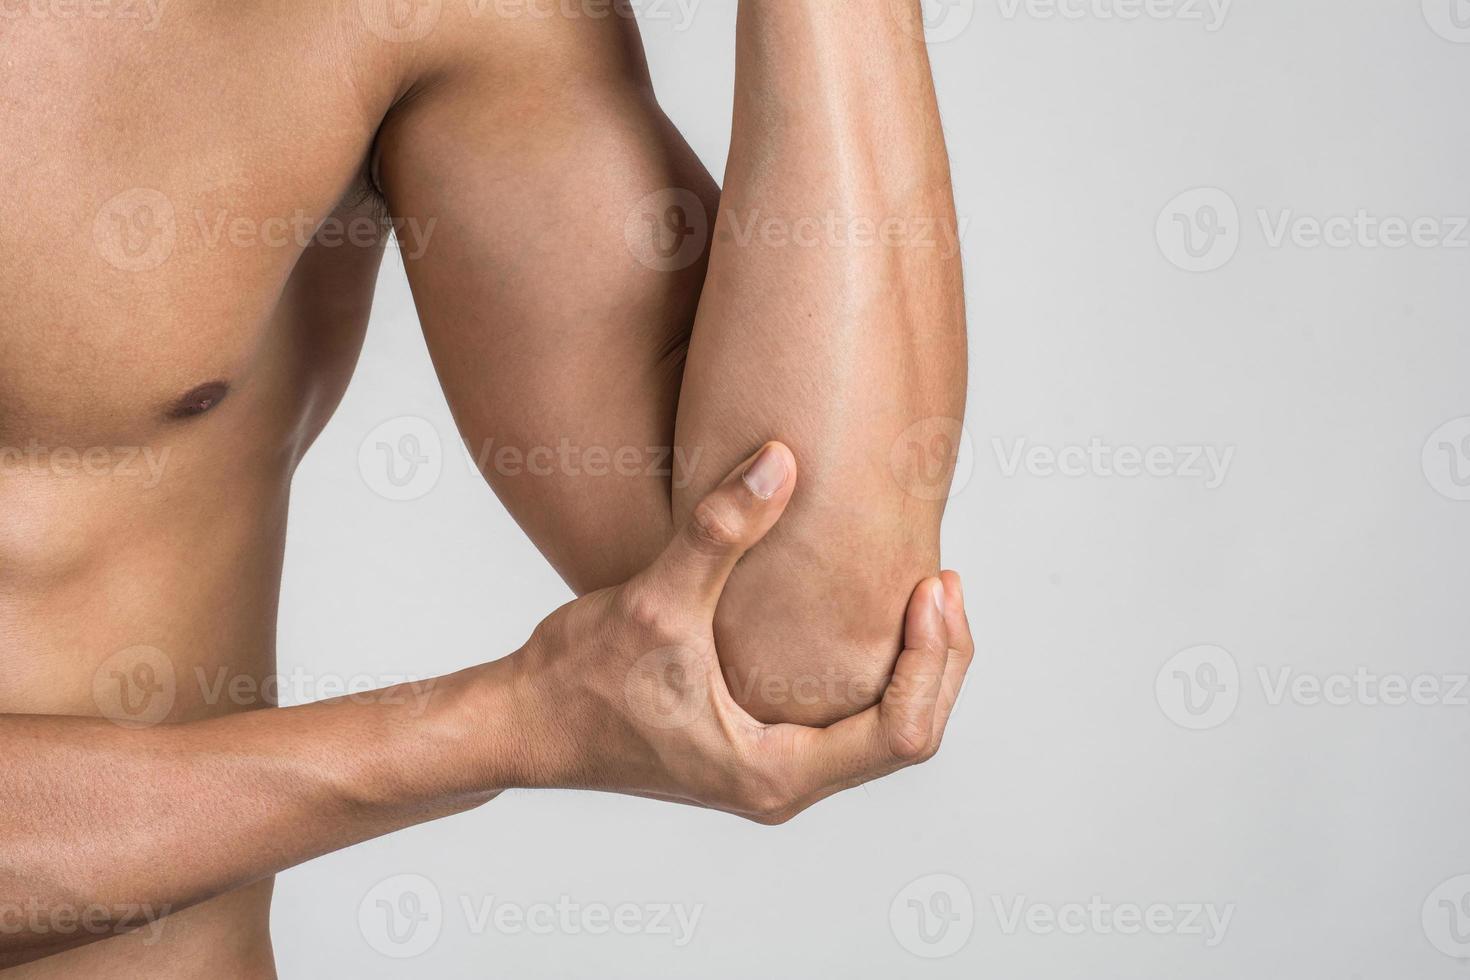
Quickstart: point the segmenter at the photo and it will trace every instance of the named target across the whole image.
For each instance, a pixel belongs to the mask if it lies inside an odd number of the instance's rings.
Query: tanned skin
[[[831,793],[933,755],[973,652],[957,576],[938,572],[938,531],[950,458],[922,480],[904,464],[913,431],[926,439],[963,414],[964,310],[945,155],[922,41],[891,0],[740,0],[735,136],[723,198],[656,105],[631,18],[515,15],[490,4],[445,0],[428,26],[359,1],[169,2],[156,19],[59,17],[38,6],[0,23],[0,351],[0,962],[22,977],[271,977],[270,875],[355,842],[485,803],[506,787],[584,787],[707,806],[776,823]],[[392,214],[431,351],[463,433],[507,507],[579,595],[508,656],[435,682],[426,710],[394,693],[287,709],[207,694],[193,676],[242,677],[269,689],[290,478],[342,395],[360,347],[383,249],[374,236],[311,237],[317,226],[357,229]],[[556,446],[563,438],[580,447],[680,447],[689,467],[670,476],[503,473],[485,446]],[[166,666],[178,680],[163,717],[135,718],[114,702]],[[670,261],[659,238],[674,208],[712,243]],[[88,929],[7,928],[6,911],[92,917]],[[166,916],[157,932],[125,917],[142,907]],[[672,727],[632,690],[680,713]]]

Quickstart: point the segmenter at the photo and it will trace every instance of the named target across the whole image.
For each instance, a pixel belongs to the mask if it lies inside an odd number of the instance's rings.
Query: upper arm
[[[418,223],[402,252],[429,348],[462,434],[493,488],[532,540],[579,592],[622,581],[657,555],[671,534],[670,486],[681,477],[670,453],[684,352],[704,274],[704,248],[682,270],[643,260],[637,239],[647,208],[671,188],[689,189],[713,212],[717,188],[654,101],[635,26],[629,18],[516,20],[487,17],[438,34],[452,39],[383,124],[376,167],[394,221]]]

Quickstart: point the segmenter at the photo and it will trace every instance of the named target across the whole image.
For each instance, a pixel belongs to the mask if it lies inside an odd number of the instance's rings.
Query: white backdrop
[[[965,572],[981,654],[942,755],[932,763],[830,801],[780,829],[645,801],[569,793],[510,793],[480,811],[352,848],[281,876],[274,928],[284,977],[579,977],[1292,978],[1370,980],[1465,978],[1470,965],[1470,689],[1465,684],[1470,538],[1470,244],[1465,93],[1470,90],[1470,1],[1454,0],[929,0],[932,47],[965,235],[972,342],[968,461],[945,528],[946,563]],[[281,627],[281,673],[381,681],[438,674],[509,652],[568,594],[458,453],[396,257],[389,257],[362,365],[343,406],[297,477]],[[664,105],[716,175],[728,150],[734,11],[730,0],[642,0],[646,38]]]

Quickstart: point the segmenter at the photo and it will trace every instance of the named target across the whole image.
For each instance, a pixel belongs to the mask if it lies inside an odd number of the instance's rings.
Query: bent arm
[[[494,795],[457,784],[472,767],[455,768],[471,743],[458,720],[454,679],[445,679],[424,702],[419,691],[389,689],[347,700],[255,711],[201,722],[129,730],[103,718],[0,715],[0,903],[0,970],[132,929],[168,929],[165,916],[339,848],[480,804]]]
[[[514,20],[464,20],[433,86],[397,109],[380,136],[382,184],[394,215],[438,224],[427,249],[403,256],[428,343],[461,431],[498,496],[568,583],[579,593],[614,584],[655,555],[705,491],[769,437],[785,440],[803,463],[803,485],[780,529],[743,561],[720,609],[718,637],[736,699],[764,721],[830,722],[876,701],[898,653],[905,605],[916,584],[938,568],[938,534],[966,381],[963,293],[947,162],[923,43],[905,34],[889,0],[744,0],[740,15],[738,98],[724,203],[698,162],[656,105],[632,21],[553,20],[532,30]]]
[[[964,404],[967,369],[962,273],[947,156],[923,41],[906,34],[889,1],[835,3],[830,0],[740,0],[734,135],[709,267],[693,335],[678,413],[678,444],[703,449],[714,473],[768,436],[786,441],[803,463],[803,485],[778,531],[737,570],[722,601],[716,634],[733,689],[757,718],[826,724],[876,700],[899,649],[904,603],[913,586],[938,568],[940,526]],[[676,520],[686,515],[708,486],[699,478],[674,492]]]

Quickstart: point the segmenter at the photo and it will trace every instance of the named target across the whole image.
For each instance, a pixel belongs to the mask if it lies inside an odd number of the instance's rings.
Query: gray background
[[[1220,22],[1203,0],[1072,0],[1072,18],[1041,2],[932,0],[933,55],[965,233],[972,345],[968,464],[945,524],[946,564],[964,571],[981,653],[942,754],[934,762],[832,800],[779,829],[640,800],[571,793],[510,793],[482,810],[355,847],[281,875],[274,927],[284,977],[621,977],[1450,978],[1470,975],[1470,846],[1470,691],[1455,689],[1466,670],[1468,504],[1470,331],[1465,330],[1470,235],[1449,219],[1470,214],[1464,96],[1470,89],[1470,2],[1421,0],[1239,0]],[[370,449],[418,416],[455,445],[397,258],[389,256],[363,362],[343,406],[297,476],[281,629],[281,672],[379,680],[438,674],[509,652],[568,593],[455,450],[429,450],[442,474],[411,501],[385,500]],[[717,176],[726,157],[733,69],[733,3],[703,0],[688,25],[645,3],[645,36],[663,104]],[[650,928],[633,935],[481,927],[462,905],[699,906],[691,942]],[[1169,447],[1181,465],[1193,446],[1234,451],[1221,483],[1185,471],[1124,478],[1090,463],[1074,476],[1007,462],[1018,439],[1042,447]],[[1106,916],[1065,932],[1009,919],[1018,900],[1036,916],[1095,899],[1115,905],[1208,906],[1232,916],[1222,937],[1178,921],[1161,936]],[[1357,230],[1339,247],[1273,240],[1275,222],[1358,214],[1439,221],[1403,248]],[[1275,691],[1281,676],[1324,680],[1359,670],[1439,687],[1429,704],[1386,704],[1372,681],[1331,705]],[[403,944],[374,923],[407,892],[442,903]],[[1180,236],[1186,226],[1208,250],[1191,260]]]

